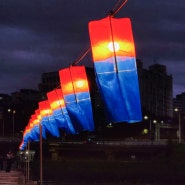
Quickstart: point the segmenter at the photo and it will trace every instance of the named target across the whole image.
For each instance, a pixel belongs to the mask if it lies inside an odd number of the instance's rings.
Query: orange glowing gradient
[[[29,133],[31,129],[30,129],[29,125],[27,125],[24,131],[23,136],[24,136],[28,133]]]
[[[132,32],[131,23],[129,18],[123,18],[119,19],[113,18],[109,16],[105,18],[97,21],[91,21],[89,24],[89,30],[91,43],[93,58],[95,62],[96,62],[110,58],[110,57],[114,57],[114,53],[117,56],[122,56],[135,57],[135,49],[133,37]],[[115,46],[111,48],[110,47],[110,43],[115,43],[111,45]],[[119,45],[119,50],[118,48]]]
[[[72,79],[73,81],[73,85],[75,93],[86,92],[90,91],[89,90],[87,78],[85,68],[84,66],[75,66],[77,67],[72,67],[70,68],[71,72]]]
[[[61,108],[65,106],[65,104],[62,93],[61,89],[56,89],[47,93],[48,101],[50,105],[50,107],[53,111],[54,110]]]
[[[40,114],[41,117],[48,116],[52,115],[52,111],[50,107],[49,102],[47,100],[39,102],[39,106]]]
[[[40,119],[37,118],[39,117],[35,114],[31,116],[31,122],[33,125],[37,125],[40,124]]]
[[[28,124],[31,130],[34,126],[34,124],[30,121]]]
[[[40,122],[42,118],[41,113],[40,115],[40,110],[38,109],[36,110],[35,111],[35,121],[34,119],[35,123],[40,123]]]
[[[76,67],[72,67],[60,70],[59,72],[61,84],[62,91],[64,95],[72,94],[81,92],[85,92],[89,91],[88,83],[86,75],[86,72],[84,66],[74,66]]]
[[[117,49],[113,47],[110,50],[110,43],[112,42],[106,41],[97,43],[97,44],[92,47],[93,55],[93,57],[95,61],[99,61],[104,60],[109,58],[114,57],[114,53],[117,56],[134,56],[135,54],[135,49],[133,44],[129,42],[125,43],[119,40],[113,42],[116,43],[117,43],[119,47],[119,49]]]
[[[61,87],[61,88],[63,95],[73,94],[74,92],[73,85],[71,79],[70,71],[69,68],[66,68],[59,71],[59,72]]]
[[[32,127],[34,126],[32,122],[29,122],[29,123],[30,128],[34,128]]]
[[[55,100],[57,101],[53,101],[50,105],[52,110],[55,110],[60,108],[64,106],[64,100]]]

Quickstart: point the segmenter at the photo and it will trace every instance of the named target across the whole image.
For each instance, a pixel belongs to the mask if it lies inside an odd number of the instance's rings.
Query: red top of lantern
[[[50,108],[49,102],[46,100],[39,102],[39,106],[40,114],[43,118],[43,116],[48,116],[52,114],[52,110]]]
[[[89,22],[89,29],[91,44],[92,48],[93,58],[95,62],[107,59],[108,58],[113,57],[116,53],[116,56],[122,56],[135,57],[135,49],[132,31],[130,19],[128,18],[114,18],[110,16],[100,20],[94,21]]]
[[[72,66],[72,67],[60,70],[59,73],[61,85],[63,95],[67,95],[81,92],[85,92],[89,91],[89,89],[86,74],[85,67],[83,66]]]
[[[71,76],[69,68],[66,68],[59,71],[59,73],[61,86],[63,95],[73,94],[74,92],[73,85],[71,80]]]
[[[87,78],[85,68],[84,66],[78,66],[74,67],[70,67],[71,74],[73,83],[73,85],[75,93],[86,92],[90,91],[89,90]]]
[[[50,105],[50,108],[53,110],[60,109],[58,108],[63,108],[65,105],[61,89],[56,89],[47,93],[48,101]]]

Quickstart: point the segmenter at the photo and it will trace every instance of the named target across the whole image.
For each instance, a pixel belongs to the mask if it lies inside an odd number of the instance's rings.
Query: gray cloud
[[[40,83],[41,74],[44,72],[55,71],[68,66],[72,63],[89,47],[88,24],[89,21],[104,18],[114,6],[118,0],[70,0],[72,1],[64,0],[27,0],[29,1],[21,0],[17,1],[7,0],[1,0],[0,5],[0,92],[10,93],[14,91],[18,91],[21,88],[37,88],[37,84]],[[185,58],[184,50],[185,46],[185,39],[184,35],[185,29],[184,19],[185,15],[185,4],[184,0],[172,1],[168,1],[144,0],[140,1],[136,0],[129,0],[126,4],[118,13],[115,17],[130,17],[132,22],[134,37],[136,48],[137,57],[141,59],[146,67],[152,64],[157,57],[158,62],[167,66],[168,73],[173,74],[174,84],[174,94],[185,90],[184,78]],[[91,54],[87,54],[89,55],[81,62],[86,65],[92,65]]]

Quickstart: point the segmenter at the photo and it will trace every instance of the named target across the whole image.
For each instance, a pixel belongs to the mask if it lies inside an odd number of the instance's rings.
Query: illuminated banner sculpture
[[[39,107],[41,119],[41,123],[46,129],[49,133],[56,137],[59,137],[60,135],[58,128],[58,126],[55,119],[52,114],[52,110],[50,108],[49,102],[46,100],[39,102]]]
[[[24,140],[22,140],[20,145],[19,146],[19,150],[24,150],[26,147],[27,143],[24,142]]]
[[[40,126],[39,128],[41,117],[39,113],[41,112],[37,109],[35,112],[35,114],[31,115],[31,117],[28,124],[25,129],[23,133],[23,139],[19,147],[20,150],[24,150],[27,145],[28,142],[31,141],[39,141],[40,137]],[[46,138],[45,127],[42,127],[42,136],[45,140]]]
[[[74,126],[75,130],[80,131],[86,130],[90,131],[94,131],[94,123],[93,119],[91,102],[88,84],[86,74],[85,67],[83,66],[76,66],[72,67],[71,65],[71,67],[60,70],[59,72],[61,87],[64,98],[65,104],[69,115]]]
[[[39,141],[39,136],[35,131],[33,128],[34,127],[32,122],[30,121],[27,126],[26,126],[24,131],[23,134],[23,139],[19,147],[20,149],[21,150],[22,150],[26,147],[28,142],[33,141]]]
[[[30,130],[31,130],[29,125],[27,125],[23,133],[23,136],[22,145],[19,147],[23,150],[24,149],[29,141],[33,141],[34,139],[32,135]]]
[[[73,125],[71,121],[66,108],[65,105],[61,89],[55,89],[55,90],[48,92],[47,95],[48,101],[50,105],[51,110],[52,108],[53,115],[57,123],[58,123],[58,127],[62,129],[67,133],[65,134],[75,134],[77,133],[74,129]]]
[[[35,132],[39,135],[40,135],[40,126],[38,126],[42,123],[40,123],[41,119],[40,112],[38,108],[36,111],[35,109],[35,114],[32,115],[30,121],[32,124],[33,122],[33,128]],[[42,138],[46,139],[46,134],[45,127],[42,127]]]
[[[30,130],[31,139],[33,139],[30,141],[39,141],[39,135],[36,131],[34,127],[34,124],[30,121],[28,124],[28,126]]]
[[[89,22],[89,33],[91,42],[92,52],[95,68],[97,79],[97,83],[106,108],[108,119],[111,122],[138,122],[142,120],[142,119],[139,88],[136,64],[135,48],[134,43],[132,32],[131,23],[129,18],[125,18],[117,19],[109,16],[101,20]]]

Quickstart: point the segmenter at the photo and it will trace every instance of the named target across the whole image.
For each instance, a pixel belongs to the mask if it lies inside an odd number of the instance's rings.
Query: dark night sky
[[[117,0],[0,0],[0,93],[9,93],[17,91],[22,88],[27,88],[36,89],[41,80],[41,74],[44,72],[56,71],[62,68],[67,67],[75,61],[90,45],[88,33],[88,22],[92,20],[104,18],[107,14],[116,4]],[[167,72],[173,76],[173,81],[174,95],[185,91],[185,14],[185,0],[180,0],[176,1],[170,0],[157,1],[157,0],[129,0],[126,4],[115,17],[130,17],[132,22],[136,49],[137,58],[142,60],[145,68],[156,62],[167,66]],[[91,58],[91,52],[80,63],[87,65],[93,65]]]

